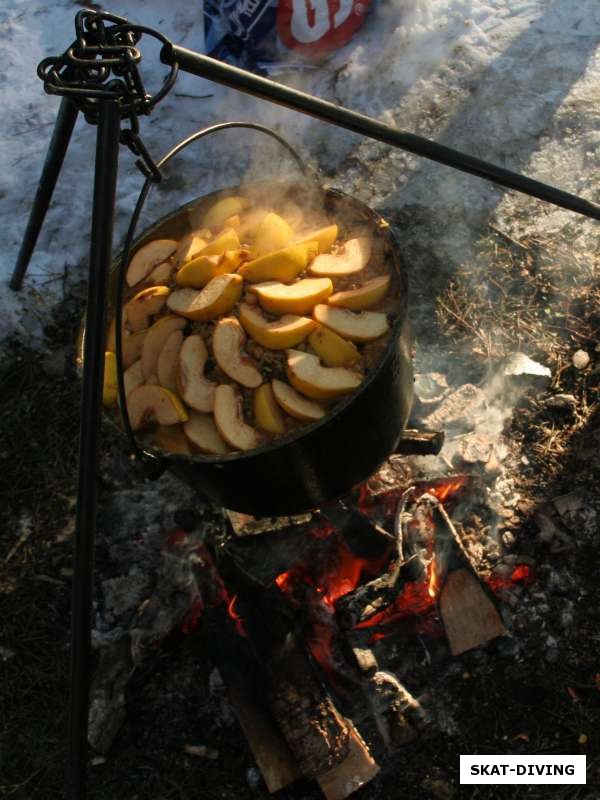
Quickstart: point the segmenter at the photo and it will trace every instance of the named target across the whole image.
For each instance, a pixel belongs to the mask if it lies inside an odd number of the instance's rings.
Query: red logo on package
[[[279,0],[277,15],[278,36],[287,47],[309,57],[321,57],[347,44],[355,33],[362,25],[372,0]]]

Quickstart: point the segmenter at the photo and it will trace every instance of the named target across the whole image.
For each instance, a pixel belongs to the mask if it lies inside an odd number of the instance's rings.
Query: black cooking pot
[[[389,341],[380,360],[355,393],[339,403],[326,417],[273,444],[259,449],[222,456],[166,454],[148,447],[142,448],[132,433],[127,415],[123,413],[123,426],[130,437],[132,447],[140,458],[160,462],[173,473],[192,486],[209,501],[218,506],[258,516],[277,516],[297,513],[320,507],[344,494],[371,475],[395,449],[407,420],[412,401],[411,345],[407,322],[407,281],[396,241],[389,225],[363,203],[339,191],[319,187],[312,176],[308,175],[301,181],[273,184],[273,191],[286,192],[298,203],[317,198],[331,220],[347,220],[368,229],[396,277],[398,303]],[[137,221],[151,185],[150,177],[144,186],[134,213],[121,259],[113,267],[110,299],[117,318],[117,339],[121,408],[125,408],[120,359],[120,309],[122,305],[123,273],[133,251],[155,238],[177,238],[193,229],[207,207],[223,194],[242,194],[248,187],[236,187],[206,195],[165,216],[134,239]],[[208,133],[232,127],[247,127],[267,133],[283,144],[306,173],[306,168],[288,144],[270,130],[251,123],[226,123],[197,133],[180,143],[159,164],[159,168],[180,150]]]

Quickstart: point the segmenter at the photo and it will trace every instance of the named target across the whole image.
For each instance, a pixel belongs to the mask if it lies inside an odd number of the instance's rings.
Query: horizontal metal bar
[[[600,220],[600,206],[580,197],[411,133],[404,132],[370,117],[265,78],[191,50],[167,43],[161,51],[161,60],[168,65],[178,64],[179,69],[314,117],[382,142],[537,198],[589,217]]]

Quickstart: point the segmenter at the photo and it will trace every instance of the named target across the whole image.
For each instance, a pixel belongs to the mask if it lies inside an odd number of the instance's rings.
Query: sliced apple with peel
[[[172,392],[158,385],[142,385],[133,390],[127,398],[127,409],[132,430],[137,431],[156,423],[163,425],[172,425],[187,421],[188,417],[187,411],[177,396]]]
[[[234,250],[226,250],[220,258],[219,267],[223,269],[223,272],[227,272],[232,273],[237,271],[237,270],[247,258],[247,251],[241,248]]]
[[[219,432],[215,424],[212,414],[208,414],[191,411],[189,420],[184,424],[183,429],[193,449],[205,454],[214,455],[222,455],[229,452],[229,447]]]
[[[246,336],[244,330],[236,318],[228,317],[219,320],[214,329],[212,340],[212,348],[214,357],[223,372],[238,383],[248,388],[256,388],[263,382],[263,378],[254,361],[243,349],[246,342]]]
[[[186,455],[191,453],[189,442],[182,428],[177,424],[172,426],[158,426],[153,433],[153,445],[164,452]]]
[[[169,239],[158,239],[148,243],[136,251],[129,263],[126,274],[126,282],[130,287],[134,286],[146,278],[156,266],[168,259],[176,250],[178,245],[177,241]]]
[[[150,329],[145,330],[130,334],[123,330],[121,342],[122,348],[122,359],[124,369],[126,369],[139,359],[141,358],[147,333]]]
[[[251,251],[251,256],[255,259],[266,254],[283,249],[291,242],[294,237],[294,232],[290,225],[281,217],[275,213],[269,212],[261,221],[257,227]]]
[[[159,313],[163,308],[170,293],[170,289],[166,286],[152,286],[141,291],[134,296],[126,305],[124,311],[125,319],[131,331],[136,332],[143,330],[149,326],[150,318]]]
[[[118,390],[117,365],[115,352],[110,351],[105,351],[103,382],[103,406],[110,406],[114,404],[117,398]]]
[[[172,264],[168,261],[165,261],[154,268],[147,278],[149,282],[155,285],[163,285],[169,282],[174,268]]]
[[[219,271],[219,264],[222,257],[217,255],[207,256],[202,255],[189,261],[180,268],[176,274],[175,280],[179,287],[201,289],[214,277],[220,274],[233,271],[225,267]]]
[[[318,246],[318,254],[329,253],[338,236],[338,228],[337,223],[329,226],[313,231],[311,233],[304,235],[295,242],[298,243],[317,242]]]
[[[346,340],[327,327],[319,325],[317,329],[312,332],[308,338],[309,344],[325,365],[329,367],[349,367],[354,365],[358,365],[361,361],[361,354],[352,342]]]
[[[376,277],[366,282],[358,288],[337,292],[331,295],[328,300],[328,304],[332,306],[346,308],[355,311],[361,311],[372,307],[378,304],[385,296],[389,288],[391,279],[389,275]]]
[[[304,421],[315,421],[323,417],[326,412],[324,408],[316,402],[308,399],[297,392],[293,387],[286,383],[277,379],[272,381],[273,395],[277,402],[285,412],[296,419]]]
[[[327,299],[333,293],[333,285],[330,278],[306,278],[289,285],[276,281],[270,281],[250,287],[250,291],[257,295],[260,304],[265,310],[274,315],[287,314],[296,314],[301,315],[311,311],[315,305]]]
[[[371,239],[367,237],[358,237],[347,241],[337,252],[320,254],[311,263],[309,269],[311,274],[324,277],[342,277],[360,272],[368,264],[371,254]]]
[[[186,323],[183,318],[173,315],[168,315],[157,320],[147,331],[143,344],[141,356],[143,374],[146,379],[157,373],[157,364],[160,353],[172,332],[184,328]]]
[[[275,280],[285,283],[291,283],[304,271],[314,254],[316,245],[312,243],[293,245],[252,259],[241,266],[239,272],[246,280],[252,283],[258,283],[266,281]]]
[[[179,355],[183,342],[184,336],[181,330],[174,330],[167,339],[159,354],[157,362],[157,378],[160,385],[174,392],[177,391],[177,379]]]
[[[181,397],[187,405],[198,411],[207,413],[213,411],[215,392],[217,384],[207,379],[204,375],[204,370],[208,354],[206,346],[201,336],[194,334],[185,339],[180,350],[177,377],[177,384]]]
[[[142,364],[141,360],[137,360],[123,372],[125,394],[126,398],[135,388],[142,385],[145,381],[142,369]]]
[[[285,432],[285,424],[281,409],[274,397],[272,386],[269,384],[263,384],[254,392],[254,416],[257,426],[263,430],[275,434],[281,434]]]
[[[202,226],[208,228],[212,228],[220,226],[229,218],[233,216],[238,215],[249,206],[249,201],[245,198],[241,196],[230,196],[219,200],[209,208],[202,220]]]
[[[174,261],[175,267],[179,268],[200,253],[208,245],[208,240],[194,233],[190,233],[182,239],[174,255]]]
[[[207,244],[206,247],[197,254],[199,256],[221,255],[228,250],[236,250],[240,248],[240,242],[236,231],[232,228],[226,228]]]
[[[242,325],[251,338],[264,347],[275,350],[286,349],[293,347],[302,342],[317,325],[311,318],[290,314],[285,314],[278,320],[269,322],[257,307],[244,303],[240,307],[240,314],[239,318]]]
[[[176,313],[193,320],[207,321],[218,317],[229,312],[240,299],[243,288],[243,279],[238,273],[231,274],[227,273],[211,279],[207,285],[200,291],[189,288],[185,288],[173,291],[167,301],[167,306]]]
[[[214,404],[214,420],[217,428],[225,441],[235,450],[247,451],[259,447],[262,442],[262,438],[258,431],[246,423],[243,416],[243,403],[242,396],[231,385],[219,385],[216,390]]]
[[[287,371],[290,382],[298,391],[312,399],[333,399],[349,393],[358,388],[362,381],[361,375],[346,368],[340,367],[324,367],[317,356],[301,351],[292,349],[287,351]]]
[[[316,321],[329,328],[343,338],[356,342],[364,342],[376,339],[388,332],[389,326],[386,313],[370,311],[364,311],[357,313],[344,308],[337,308],[322,304],[314,307],[313,317]]]

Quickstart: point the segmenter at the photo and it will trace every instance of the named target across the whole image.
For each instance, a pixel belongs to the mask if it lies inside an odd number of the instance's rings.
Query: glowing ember
[[[439,593],[441,588],[441,582],[436,560],[435,555],[429,563],[427,568],[428,576],[428,593],[433,600]]]
[[[525,586],[530,586],[535,580],[535,576],[533,570],[529,565],[519,564],[513,570],[509,578],[503,578],[495,576],[490,576],[486,581],[489,588],[495,593],[499,592],[516,584],[521,584]]]
[[[230,617],[235,623],[235,628],[237,633],[242,636],[246,637],[247,635],[243,622],[241,618],[235,610],[235,606],[237,599],[237,595],[234,595],[229,601],[227,605],[227,610]]]

